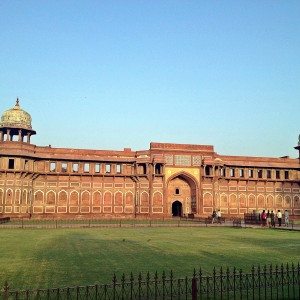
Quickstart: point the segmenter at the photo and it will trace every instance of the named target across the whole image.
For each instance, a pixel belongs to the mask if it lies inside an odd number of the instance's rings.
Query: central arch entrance
[[[174,201],[172,204],[172,216],[175,217],[181,217],[182,215],[182,203],[179,201]]]
[[[168,213],[172,216],[184,216],[190,214],[197,214],[198,187],[195,178],[189,174],[182,172],[183,173],[178,173],[173,176],[168,180],[167,185],[167,193]]]

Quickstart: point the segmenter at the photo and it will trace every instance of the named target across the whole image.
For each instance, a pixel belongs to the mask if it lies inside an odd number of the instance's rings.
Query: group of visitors
[[[271,209],[271,213],[268,209],[267,213],[264,209],[260,216],[261,218],[261,223],[262,227],[275,227],[275,217],[277,218],[278,222],[278,226],[281,227],[282,225],[282,219],[284,215],[284,223],[287,228],[289,225],[289,213],[286,209],[284,212],[284,214],[282,214],[281,210],[278,210],[276,214]]]

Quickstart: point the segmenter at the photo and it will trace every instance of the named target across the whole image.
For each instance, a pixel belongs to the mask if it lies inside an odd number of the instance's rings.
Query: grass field
[[[148,270],[152,275],[155,271],[161,272],[173,270],[176,276],[192,275],[193,269],[201,266],[205,272],[211,272],[213,267],[228,266],[234,266],[247,270],[254,264],[277,264],[289,262],[300,262],[300,232],[250,228],[242,229],[210,227],[206,228],[182,228],[173,227],[169,228],[95,228],[61,229],[0,229],[0,285],[7,280],[12,288],[45,288],[50,287],[91,284],[96,282],[105,283],[110,282],[114,273],[119,276],[123,273],[130,275],[131,270],[135,275],[141,272],[145,275]]]

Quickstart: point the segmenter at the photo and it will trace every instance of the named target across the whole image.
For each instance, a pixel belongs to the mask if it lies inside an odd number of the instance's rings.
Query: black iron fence
[[[190,219],[186,218],[158,219],[115,219],[117,218],[109,219],[96,219],[92,218],[88,219],[34,219],[20,218],[18,219],[11,219],[2,224],[0,222],[0,228],[59,228],[94,227],[175,227],[196,227],[207,226],[213,222],[207,218],[198,218]],[[225,222],[225,218],[221,225],[225,226],[232,226],[232,221]]]
[[[252,267],[251,271],[247,273],[235,268],[231,269],[227,268],[218,270],[214,269],[210,275],[204,274],[201,269],[197,272],[195,269],[192,277],[176,278],[172,271],[168,274],[164,273],[160,276],[156,273],[151,277],[149,273],[144,277],[140,273],[136,278],[131,274],[129,277],[123,276],[119,279],[115,276],[110,284],[99,284],[84,286],[58,288],[29,290],[11,290],[7,282],[2,291],[2,299],[6,300],[15,299],[23,300],[28,299],[95,299],[99,300],[136,299],[142,300],[167,299],[190,299],[194,300],[199,299],[300,299],[300,264],[296,264],[256,267]]]

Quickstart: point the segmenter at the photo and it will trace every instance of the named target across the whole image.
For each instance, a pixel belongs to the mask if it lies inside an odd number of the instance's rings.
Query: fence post
[[[234,267],[233,270],[233,285],[234,295],[234,299],[236,299],[236,267]]]
[[[147,289],[146,294],[146,297],[147,295],[146,299],[149,300],[149,296],[150,292],[149,294],[150,286],[150,274],[148,270],[146,280]],[[133,299],[132,297],[131,299]]]
[[[195,277],[195,273],[192,279],[192,300],[197,300],[197,278]]]
[[[222,300],[223,298],[223,269],[221,265],[220,272],[220,294]]]
[[[126,298],[124,298],[125,292],[125,288],[126,278],[124,272],[121,279],[121,285],[122,289],[121,298],[122,300]]]
[[[227,299],[229,299],[229,291],[230,285],[229,287],[230,283],[230,272],[229,267],[227,267],[226,272],[226,287]]]
[[[116,299],[116,283],[117,281],[116,274],[114,274],[113,279],[113,299]]]
[[[8,300],[9,298],[9,286],[7,280],[4,284],[3,291],[3,300]]]
[[[239,272],[239,285],[240,299],[242,299],[243,295],[243,282],[242,269],[240,269]]]
[[[292,263],[292,282],[293,296],[295,299],[295,272],[294,263]]]
[[[259,264],[257,268],[258,282],[258,296],[260,300],[261,298],[261,269]]]
[[[264,298],[267,299],[267,278],[266,276],[267,272],[267,268],[266,263],[263,268],[264,280]]]
[[[23,220],[23,216],[21,220],[22,228],[23,230],[24,227]]]
[[[297,268],[297,272],[298,284],[298,297],[300,294],[300,263],[298,262]]]
[[[252,277],[251,275],[252,279],[252,296],[254,300],[255,292],[255,269],[253,264],[251,272]]]
[[[57,222],[57,218],[55,221],[55,228],[57,229],[58,226]]]
[[[199,299],[202,299],[202,282],[203,276],[202,269],[200,266],[199,273],[199,291],[198,289],[199,295]]]
[[[275,271],[276,285],[276,299],[279,299],[278,288],[278,266],[276,263]]]
[[[281,294],[283,298],[284,295],[284,271],[283,262],[281,265]]]
[[[155,292],[154,297],[155,295],[155,300],[159,298],[157,298],[158,292],[157,294],[158,285],[157,287],[158,281],[158,275],[156,270],[154,278],[155,289]]]
[[[170,295],[172,300],[173,298],[173,273],[171,269],[170,274]]]
[[[287,286],[287,294],[289,300],[290,298],[290,286],[289,288],[290,282],[290,272],[288,263],[287,262],[286,267],[287,283],[288,283]]]
[[[273,272],[272,263],[269,267],[270,283],[270,298],[273,299]]]
[[[138,298],[139,300],[143,299],[141,298],[142,292],[141,293],[142,285],[142,275],[140,271],[138,278]]]
[[[213,271],[213,297],[215,300],[216,296],[216,270],[214,266]]]
[[[165,287],[166,283],[166,278],[165,271],[163,271],[162,276],[163,291],[162,292],[162,299],[165,299],[165,295],[166,285]]]
[[[134,280],[133,274],[131,271],[130,280],[130,299],[133,299],[133,294]]]

